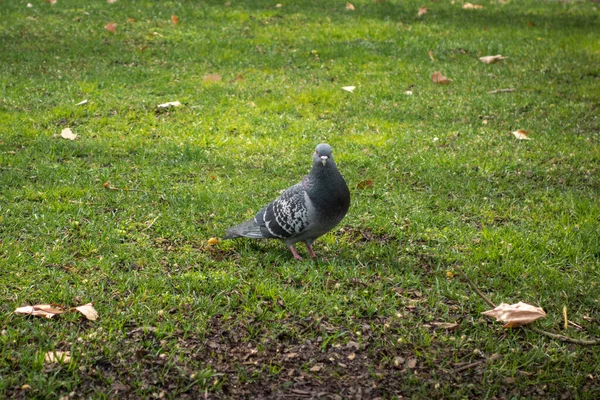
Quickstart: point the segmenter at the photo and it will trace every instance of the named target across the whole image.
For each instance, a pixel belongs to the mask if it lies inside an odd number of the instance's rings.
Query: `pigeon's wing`
[[[264,237],[274,237],[282,239],[290,238],[299,234],[306,229],[309,223],[309,205],[306,203],[310,201],[303,187],[302,182],[285,190],[280,196],[257,213],[254,220],[261,227]]]

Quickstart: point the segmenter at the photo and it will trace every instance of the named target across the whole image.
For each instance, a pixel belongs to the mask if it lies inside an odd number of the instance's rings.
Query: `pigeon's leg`
[[[298,254],[293,245],[290,245],[288,246],[292,253],[295,259],[300,260],[302,260],[302,257]]]
[[[316,258],[316,255],[312,247],[312,241],[306,240],[308,241],[305,241],[306,246],[310,254],[311,258]]]

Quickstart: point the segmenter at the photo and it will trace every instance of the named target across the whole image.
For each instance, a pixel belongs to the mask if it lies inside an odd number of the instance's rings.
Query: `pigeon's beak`
[[[325,166],[328,159],[328,157],[326,156],[320,156],[321,161],[323,165],[324,166]]]

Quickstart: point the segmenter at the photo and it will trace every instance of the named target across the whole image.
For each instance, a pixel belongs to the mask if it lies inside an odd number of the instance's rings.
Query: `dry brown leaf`
[[[71,359],[70,355],[70,351],[51,351],[44,354],[44,361],[47,363],[68,363]]]
[[[436,322],[431,322],[431,325],[437,328],[444,329],[451,331],[455,330],[459,326],[458,323],[437,322]]]
[[[79,311],[81,313],[89,320],[95,321],[98,317],[98,312],[94,309],[93,304],[94,303],[88,303],[86,304],[81,306],[75,307],[75,310]]]
[[[66,128],[62,130],[60,136],[65,139],[71,140],[75,140],[77,137],[77,135],[72,132],[70,128]]]
[[[528,138],[529,132],[524,130],[519,129],[516,131],[511,132],[517,139],[522,140],[531,140],[531,138],[529,136]]]
[[[369,179],[361,181],[357,184],[357,188],[360,190],[361,190],[372,187],[373,185],[373,181]]]
[[[453,81],[452,80],[442,75],[443,74],[439,71],[435,71],[431,76],[432,81],[437,84],[448,84]]]
[[[173,24],[177,24],[179,23],[179,19],[176,15],[172,15],[171,17],[171,21]]]
[[[354,5],[348,2],[346,4],[346,9],[352,11],[356,10],[355,9]]]
[[[533,306],[522,302],[510,305],[503,303],[492,310],[489,310],[481,313],[484,315],[496,318],[496,320],[506,322],[503,328],[516,327],[528,324],[546,316],[546,314],[542,308]]]
[[[219,243],[218,239],[214,237],[210,237],[212,238],[208,239],[207,243],[210,245],[215,245]]]
[[[220,75],[216,74],[210,74],[203,77],[203,82],[214,82],[221,81],[222,77]]]
[[[157,108],[164,108],[177,107],[181,106],[181,103],[179,101],[175,101],[173,102],[169,102],[161,104],[158,105]]]
[[[129,390],[130,389],[129,386],[128,386],[124,384],[119,381],[116,381],[111,384],[111,390],[116,391],[124,392]]]
[[[487,64],[497,63],[495,62],[500,61],[506,58],[508,58],[501,55],[497,55],[493,56],[486,56],[478,58],[484,63]]]
[[[56,315],[61,314],[65,312],[65,310],[61,308],[46,304],[41,305],[27,306],[17,308],[13,313],[26,315],[41,316],[47,318],[51,318]]]
[[[483,7],[483,5],[468,3],[464,3],[462,7],[464,9],[482,9]]]
[[[351,361],[355,359],[356,358],[356,354],[354,353],[350,353],[347,357],[347,359]]]
[[[314,372],[319,372],[322,368],[322,366],[318,364],[317,364],[313,366],[309,369],[309,371]]]
[[[342,90],[349,91],[347,92],[352,92],[354,91],[356,87],[354,86],[344,86],[346,87],[342,87]]]
[[[406,364],[409,369],[413,369],[415,368],[417,363],[417,359],[416,358],[412,358],[408,360]]]
[[[427,7],[420,7],[418,10],[418,17],[420,17],[425,14],[428,13],[429,8]]]
[[[106,30],[112,33],[116,33],[117,25],[115,22],[110,22],[106,24],[105,27]]]
[[[47,3],[52,4],[56,4],[57,2],[57,0],[43,0]]]

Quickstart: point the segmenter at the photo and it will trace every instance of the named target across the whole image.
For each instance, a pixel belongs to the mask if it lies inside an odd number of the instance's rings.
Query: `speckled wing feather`
[[[266,237],[276,237],[282,239],[288,238],[296,235],[300,233],[307,227],[309,222],[308,215],[309,209],[306,203],[309,200],[301,182],[285,190],[280,196],[257,213],[254,220],[261,226],[261,230]]]

